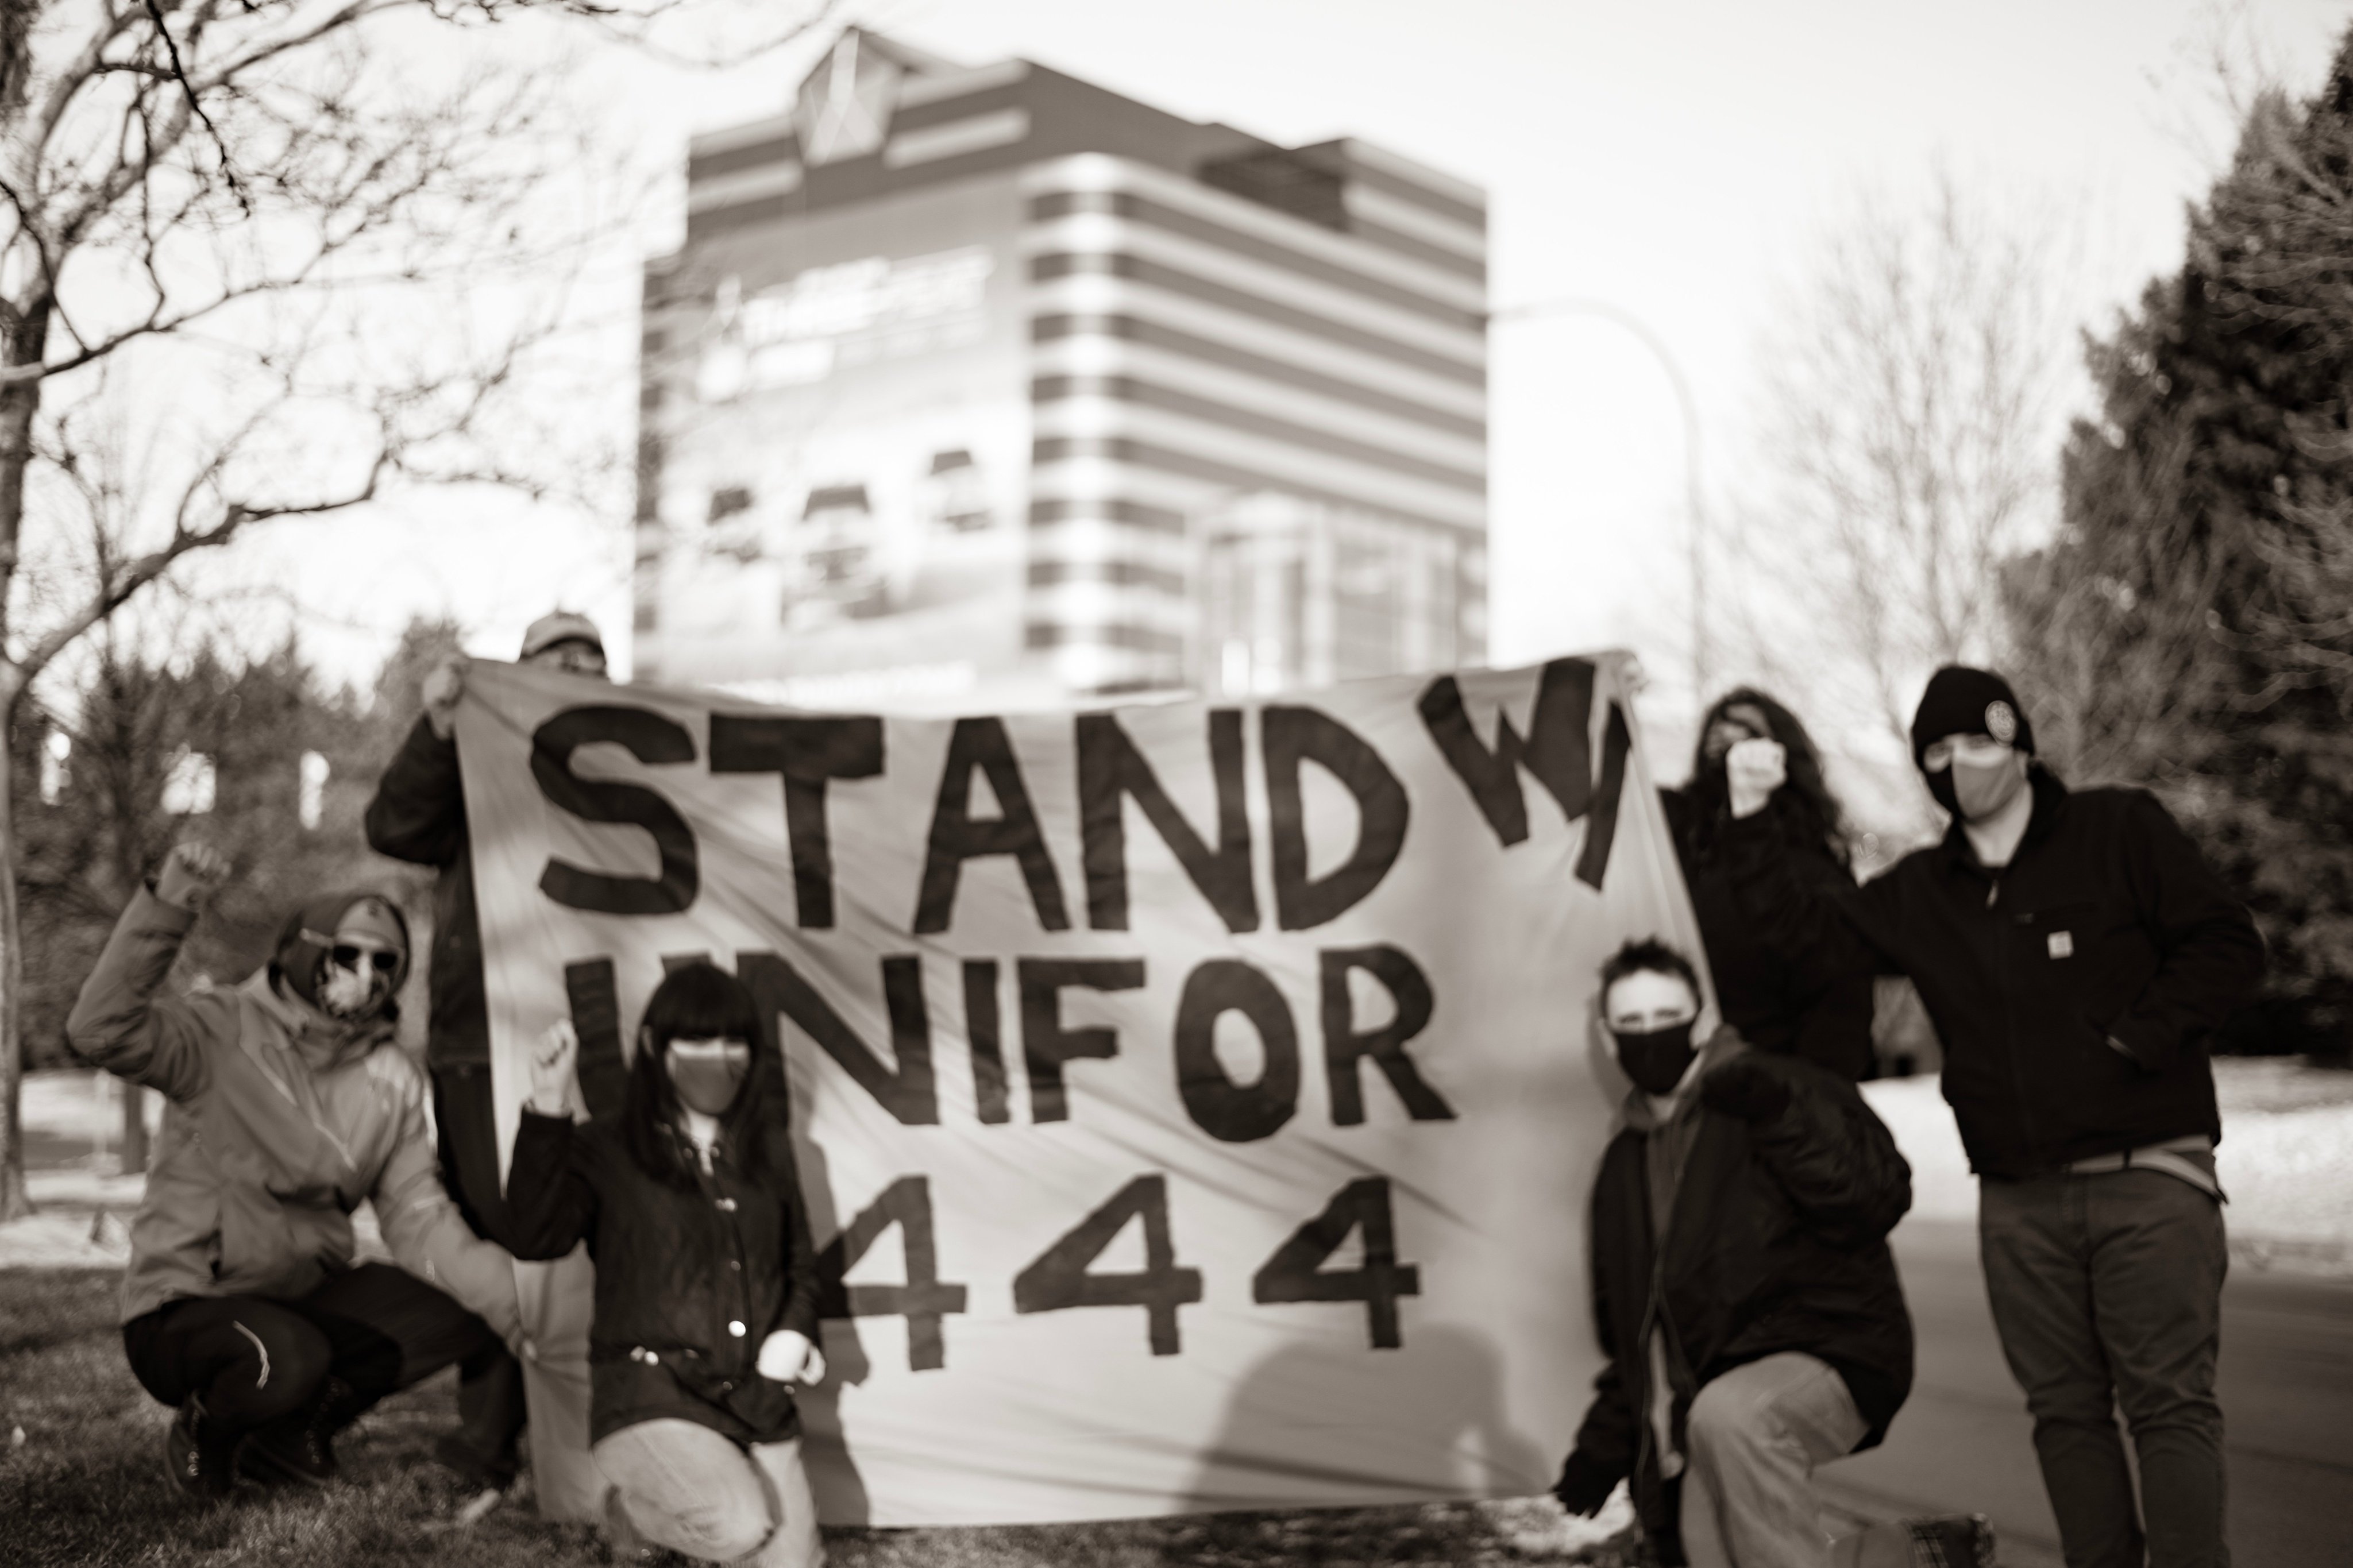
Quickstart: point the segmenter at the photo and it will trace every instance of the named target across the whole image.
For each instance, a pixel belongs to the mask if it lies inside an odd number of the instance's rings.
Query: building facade
[[[1179,688],[1236,694],[1482,659],[1485,597],[1485,208],[1479,190],[1356,141],[1282,149],[1224,126],[1196,124],[1025,61],[961,68],[850,29],[806,81],[788,116],[696,139],[690,153],[687,243],[646,270],[643,323],[635,661],[641,679],[722,686],[802,706],[1009,707]]]

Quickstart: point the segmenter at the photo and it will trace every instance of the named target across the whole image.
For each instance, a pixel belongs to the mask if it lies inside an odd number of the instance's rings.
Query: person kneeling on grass
[[[1654,940],[1627,943],[1601,971],[1601,1015],[1632,1088],[1622,1130],[1607,1148],[1591,1199],[1593,1318],[1608,1362],[1555,1492],[1568,1511],[1590,1516],[1629,1476],[1637,1513],[1662,1562],[1702,1568],[1829,1568],[1830,1552],[1811,1470],[1821,1462],[1877,1444],[1910,1390],[1914,1334],[1885,1237],[1911,1204],[1909,1170],[1886,1129],[1843,1076],[1798,1058],[1751,1050],[1730,1026],[1706,1032],[1696,973],[1684,955]]]
[[[241,986],[176,997],[159,993],[200,910],[229,868],[209,847],[183,843],[124,911],[68,1019],[68,1041],[84,1060],[165,1095],[169,1104],[132,1234],[121,1309],[127,1359],[143,1387],[179,1412],[166,1436],[166,1464],[180,1487],[207,1500],[227,1496],[240,1467],[255,1479],[325,1482],[337,1473],[332,1437],[380,1399],[455,1363],[470,1368],[501,1355],[520,1331],[511,1256],[469,1230],[439,1182],[421,1070],[395,1043],[395,994],[408,964],[408,929],[396,906],[375,893],[313,898],[287,919],[269,963]],[[353,1209],[372,1201],[386,1244],[402,1267],[353,1263]]]
[[[576,1130],[570,1116],[577,1042],[569,1022],[554,1024],[534,1053],[506,1192],[511,1239],[522,1258],[561,1258],[585,1237],[596,1264],[590,1356],[592,1455],[610,1483],[605,1514],[617,1561],[641,1560],[649,1542],[711,1562],[747,1558],[765,1568],[815,1568],[824,1558],[800,1447],[794,1383],[822,1381],[817,1266],[781,1112],[763,1090],[757,1005],[741,981],[705,962],[678,967],[659,984],[646,1008],[623,1106],[616,1116]]]

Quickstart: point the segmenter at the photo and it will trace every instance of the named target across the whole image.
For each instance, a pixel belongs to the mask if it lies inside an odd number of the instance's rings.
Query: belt
[[[2109,1173],[2135,1169],[2147,1169],[2176,1177],[2226,1203],[2213,1168],[2213,1140],[2206,1133],[2185,1135],[2138,1148],[2088,1157],[2066,1163],[2062,1169],[2068,1174]]]

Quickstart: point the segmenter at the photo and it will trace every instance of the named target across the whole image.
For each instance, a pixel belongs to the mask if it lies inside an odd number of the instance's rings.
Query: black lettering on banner
[[[896,1068],[887,1067],[839,1014],[786,959],[773,952],[747,952],[737,954],[737,975],[753,994],[765,1017],[780,1013],[793,1021],[902,1124],[935,1126],[940,1121],[928,1021],[919,960],[911,954],[883,958],[881,965]]]
[[[985,717],[958,720],[953,731],[932,822],[913,931],[923,935],[948,931],[964,861],[978,857],[1010,854],[1018,863],[1042,930],[1066,931],[1070,924],[1057,875],[1002,720]],[[970,815],[971,777],[976,767],[984,773],[1002,811],[998,817],[975,819]]]
[[[713,712],[711,717],[711,771],[713,774],[776,773],[782,776],[785,816],[795,885],[797,922],[802,929],[825,929],[834,926],[833,864],[826,805],[828,780],[874,777],[884,770],[884,734],[880,717],[754,717]]]
[[[1622,709],[1613,700],[1605,729],[1604,748],[1600,781],[1590,810],[1586,838],[1576,872],[1577,878],[1597,889],[1602,886],[1612,846],[1630,745],[1630,731]]]
[[[1136,1178],[1050,1247],[1014,1278],[1015,1312],[1025,1314],[1073,1308],[1143,1306],[1147,1310],[1149,1344],[1154,1355],[1174,1355],[1181,1350],[1176,1308],[1203,1300],[1203,1278],[1198,1269],[1176,1267],[1170,1230],[1166,1176],[1152,1174]],[[1141,1273],[1098,1274],[1089,1268],[1133,1218],[1143,1224],[1146,1264]]]
[[[1105,1026],[1066,1030],[1060,1022],[1060,994],[1065,987],[1081,986],[1105,992],[1138,989],[1145,984],[1145,967],[1142,959],[1021,959],[1017,965],[1024,1056],[1029,1078],[1031,1119],[1034,1123],[1068,1120],[1068,1101],[1061,1064],[1079,1058],[1110,1059],[1117,1054],[1116,1031]]]
[[[1285,1124],[1294,1113],[1302,1078],[1296,1031],[1287,1003],[1272,980],[1247,962],[1221,958],[1202,963],[1187,977],[1176,1013],[1174,1038],[1178,1089],[1188,1113],[1198,1125],[1219,1141],[1240,1143],[1268,1137]],[[1227,1074],[1214,1049],[1218,1017],[1231,1010],[1248,1017],[1261,1043],[1265,1066],[1254,1084],[1236,1084]]]
[[[939,1370],[945,1364],[942,1317],[966,1311],[967,1289],[962,1283],[943,1283],[938,1277],[934,1216],[927,1176],[901,1176],[818,1253],[820,1316],[833,1318],[900,1316],[906,1319],[910,1371]],[[905,1262],[904,1284],[844,1284],[844,1277],[867,1254],[884,1231],[893,1225],[900,1226]]]
[[[542,794],[553,805],[585,822],[637,826],[652,836],[662,868],[658,878],[628,877],[588,870],[551,856],[538,884],[549,898],[569,908],[607,914],[659,915],[685,911],[700,891],[697,850],[693,831],[667,799],[651,788],[617,781],[580,779],[571,772],[571,758],[577,748],[597,742],[616,742],[648,765],[689,763],[697,759],[692,738],[684,728],[651,710],[622,706],[570,708],[548,720],[533,733],[531,769]]]
[[[1113,713],[1084,713],[1076,720],[1077,773],[1090,924],[1093,930],[1129,930],[1124,801],[1132,797],[1230,932],[1254,931],[1260,924],[1250,863],[1250,831],[1246,809],[1242,717],[1240,710],[1219,708],[1208,712],[1209,752],[1217,798],[1218,847],[1212,851],[1178,810],[1143,754]]]
[[[1260,1304],[1361,1301],[1366,1306],[1371,1347],[1394,1350],[1402,1346],[1398,1299],[1419,1294],[1418,1267],[1398,1261],[1388,1178],[1368,1177],[1351,1181],[1324,1210],[1287,1239],[1252,1278],[1252,1300]],[[1357,1268],[1326,1272],[1321,1267],[1345,1241],[1352,1231],[1361,1231],[1363,1261]]]
[[[1277,923],[1284,931],[1306,930],[1330,921],[1370,894],[1395,862],[1403,846],[1410,808],[1405,787],[1369,743],[1328,714],[1305,707],[1269,706],[1261,710],[1261,741],[1270,808]],[[1324,767],[1354,795],[1359,813],[1358,839],[1347,861],[1321,879],[1311,878],[1300,769],[1311,761]]]
[[[1009,1121],[998,1002],[998,964],[993,960],[966,961],[962,967],[966,1028],[973,1069],[978,1121],[985,1124],[1002,1124]]]
[[[1419,965],[1400,949],[1387,944],[1325,951],[1319,954],[1321,1020],[1333,1114],[1336,1125],[1360,1125],[1366,1119],[1358,1066],[1367,1058],[1382,1071],[1414,1121],[1452,1120],[1456,1114],[1443,1098],[1424,1079],[1403,1047],[1427,1026],[1435,1007],[1431,987]],[[1363,970],[1379,982],[1395,999],[1396,1016],[1385,1025],[1359,1032],[1356,1025],[1348,979],[1351,970]]]
[[[1525,841],[1529,832],[1526,805],[1518,773],[1523,765],[1554,796],[1570,823],[1590,815],[1576,875],[1593,888],[1600,888],[1611,849],[1630,737],[1622,710],[1614,700],[1605,730],[1601,777],[1594,781],[1589,733],[1597,668],[1588,659],[1550,660],[1541,673],[1528,735],[1522,737],[1503,710],[1496,714],[1496,744],[1491,752],[1480,740],[1468,716],[1456,677],[1441,676],[1425,690],[1418,705],[1427,731],[1504,847]]]
[[[578,1043],[575,1072],[584,1103],[593,1118],[617,1114],[626,1098],[628,1065],[624,1057],[614,962],[608,957],[566,963],[564,973],[570,1016]]]

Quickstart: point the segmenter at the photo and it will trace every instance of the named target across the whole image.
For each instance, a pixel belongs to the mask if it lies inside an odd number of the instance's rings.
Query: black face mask
[[[1696,1018],[1651,1031],[1639,1032],[1612,1031],[1621,1068],[1637,1087],[1651,1095],[1667,1095],[1678,1086],[1697,1053],[1692,1039]]]

